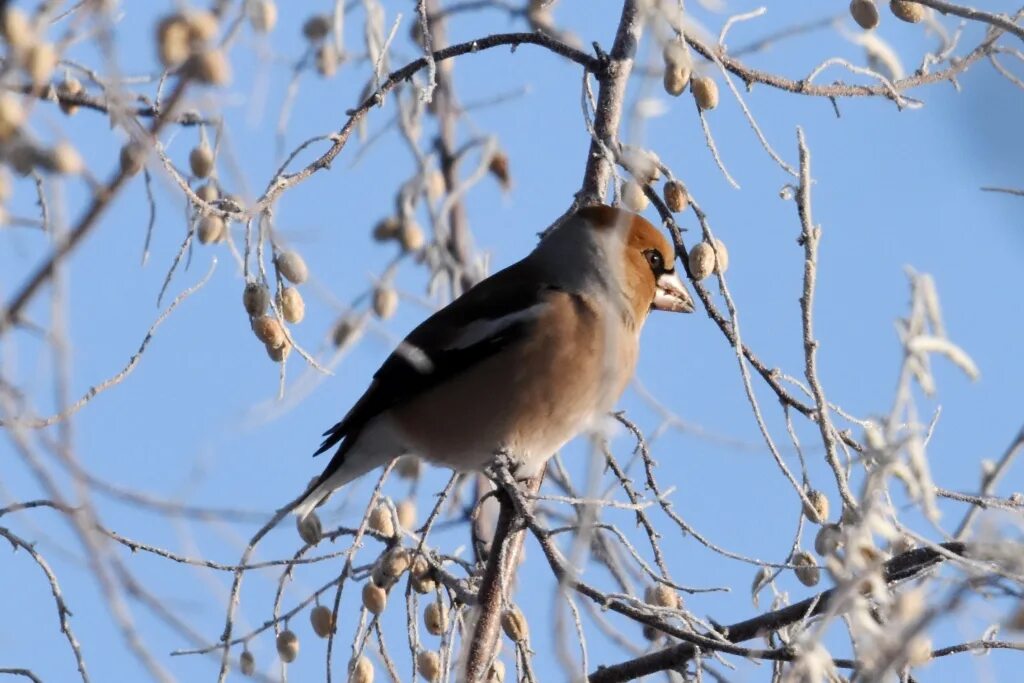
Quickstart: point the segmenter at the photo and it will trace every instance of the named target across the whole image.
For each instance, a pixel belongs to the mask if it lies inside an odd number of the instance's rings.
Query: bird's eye
[[[655,249],[651,249],[644,252],[644,254],[652,270],[657,274],[659,274],[664,271],[665,264],[664,263],[664,259],[661,253]]]

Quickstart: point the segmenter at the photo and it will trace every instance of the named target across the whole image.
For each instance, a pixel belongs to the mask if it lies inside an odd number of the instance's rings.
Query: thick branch
[[[633,68],[634,56],[642,29],[642,22],[635,0],[626,0],[623,4],[622,13],[611,52],[608,56],[597,102],[594,125],[595,139],[591,141],[583,183],[577,199],[580,204],[602,203],[613,170],[612,161],[606,158],[603,147],[614,150],[617,146],[618,131],[628,80]]]
[[[774,611],[719,629],[720,634],[731,643],[740,643],[780,629],[788,625],[822,613],[829,607],[837,589],[830,589],[815,596],[781,609]],[[696,655],[698,647],[692,643],[683,643],[615,665],[600,667],[589,676],[590,683],[616,683],[683,666]],[[944,556],[929,548],[919,548],[897,556],[884,564],[884,576],[887,583],[895,583],[912,578],[944,560]],[[957,542],[940,544],[947,551],[961,555],[966,551],[966,544]]]

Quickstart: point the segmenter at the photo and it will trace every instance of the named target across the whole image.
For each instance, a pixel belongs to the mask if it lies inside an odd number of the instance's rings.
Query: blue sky
[[[1022,187],[1024,95],[981,62],[960,79],[961,93],[945,82],[915,92],[927,105],[900,113],[890,101],[840,100],[838,120],[829,102],[756,87],[744,96],[772,145],[789,163],[796,164],[796,126],[803,126],[812,155],[814,218],[823,228],[816,313],[820,374],[829,398],[860,417],[888,412],[901,356],[893,322],[908,310],[907,266],[935,276],[950,337],[970,353],[982,372],[974,384],[942,359],[935,362],[939,396],[921,406],[943,410],[929,452],[935,481],[948,489],[973,490],[980,477],[980,459],[997,457],[1021,426],[1024,244],[1024,199],[978,191],[984,185]],[[250,332],[240,301],[243,281],[228,253],[221,248],[196,248],[190,268],[176,273],[172,294],[198,281],[217,257],[213,279],[162,327],[136,370],[123,384],[90,403],[72,423],[76,454],[94,475],[118,485],[196,504],[269,512],[292,498],[325,463],[309,460],[320,433],[346,411],[395,342],[429,310],[407,296],[394,319],[374,328],[327,380],[317,379],[292,357],[287,401],[276,404],[277,370]],[[651,315],[637,376],[648,390],[700,431],[669,432],[654,445],[661,481],[675,486],[674,506],[698,530],[729,550],[777,561],[785,558],[799,506],[762,444],[742,390],[733,353],[709,317]],[[795,205],[778,197],[789,177],[764,153],[731,96],[707,116],[722,158],[743,189],[732,189],[712,162],[688,95],[673,102],[657,88],[650,94],[668,104],[667,114],[649,121],[642,140],[685,181],[730,249],[729,281],[746,341],[768,364],[798,376],[803,368],[798,306],[803,257]],[[529,252],[539,231],[565,209],[579,185],[589,141],[580,120],[580,68],[530,46],[466,56],[455,64],[456,85],[464,103],[527,89],[504,105],[471,111],[468,132],[497,136],[509,156],[515,186],[506,194],[488,178],[465,199],[477,246],[497,270]],[[275,210],[283,240],[304,253],[313,276],[306,288],[307,318],[294,332],[307,348],[324,351],[341,303],[361,295],[394,256],[396,247],[372,243],[368,231],[391,208],[394,189],[414,168],[404,144],[392,130],[353,163],[358,147],[354,139],[331,168],[288,192]],[[149,263],[139,266],[148,211],[141,179],[135,180],[71,260],[67,278],[73,343],[71,393],[75,397],[124,366],[157,314],[156,297],[183,232],[182,202],[169,181],[155,181],[158,214]],[[269,50],[297,59],[302,18],[331,2],[291,4],[268,40],[245,33],[232,53],[235,78],[223,93],[196,92],[196,104],[221,105],[228,122],[228,147],[242,173],[225,179],[240,194],[258,193],[277,166],[273,131],[290,72]],[[60,579],[93,680],[138,680],[145,675],[123,645],[72,536],[52,512],[38,511],[3,520],[16,532],[36,540]],[[0,563],[8,617],[0,625],[0,666],[28,666],[48,681],[74,680],[74,662],[59,633],[47,584],[23,552]],[[747,590],[756,568],[720,557],[676,533],[660,516],[667,559],[676,579],[693,586],[733,585],[733,593],[689,597],[690,610],[726,623],[756,614]],[[105,524],[127,537],[224,562],[235,562],[255,524],[203,526],[173,522],[96,493]],[[142,554],[122,554],[128,567],[211,643],[221,632],[229,576],[187,568]],[[366,80],[366,64],[347,65],[329,82],[303,74],[286,145],[339,128]],[[67,134],[102,177],[116,165],[121,138],[101,115],[84,111],[69,123],[50,105],[41,105],[32,127],[44,140]],[[541,680],[563,679],[545,629],[557,599],[538,547],[530,543],[517,597],[532,622]],[[860,49],[827,31],[802,36],[749,59],[759,67],[799,78],[832,54],[863,63]],[[3,372],[34,396],[40,413],[51,411],[51,359],[32,335],[19,331],[4,340]],[[138,628],[162,664],[183,681],[215,677],[216,662],[198,657],[168,658],[169,651],[189,645],[133,602]],[[155,69],[150,39],[154,8],[129,3],[117,31],[117,52],[128,74]],[[561,0],[555,16],[588,43],[610,44],[619,2]],[[6,298],[47,251],[36,231],[13,229],[0,232],[0,271]],[[947,658],[925,670],[923,680],[1005,680],[1019,665],[1019,654]],[[739,45],[809,16],[802,4],[775,3],[764,18],[734,27],[728,44]],[[242,628],[260,624],[270,615],[277,572],[250,575],[242,595]],[[936,646],[972,639],[1001,614],[999,605],[974,605],[975,615],[943,622],[934,634]],[[909,72],[934,39],[888,16],[879,34],[895,46]],[[1,442],[4,502],[42,496],[6,439]],[[324,645],[300,614],[301,658],[289,669],[292,681],[322,678]],[[521,28],[499,12],[463,16],[451,29],[452,41]],[[327,580],[340,564],[303,569],[285,593],[288,606]],[[286,557],[299,546],[290,523],[260,545],[261,559]],[[354,486],[352,505],[327,507],[325,522],[350,523],[369,491],[369,481]],[[413,54],[406,38],[411,4],[386,2],[388,25],[402,11],[397,64]],[[631,389],[619,404],[644,428],[655,428],[658,418]],[[417,489],[421,518],[448,473],[430,469]],[[404,613],[396,603],[384,618],[393,651],[404,649]],[[838,501],[819,449],[809,448],[811,480]],[[357,590],[346,590],[338,667],[344,667]],[[31,181],[18,180],[11,213],[34,216]],[[624,658],[590,629],[591,666]],[[273,674],[273,641],[265,633],[250,644],[262,670]],[[588,449],[576,442],[563,453],[570,469],[585,482]],[[785,442],[783,422],[768,391],[756,386],[777,441]],[[424,271],[405,265],[397,278],[403,292],[423,293]],[[179,129],[167,149],[182,164],[197,132]],[[62,187],[71,219],[82,204],[84,187],[72,182]],[[768,669],[741,665],[734,680],[767,680]],[[467,542],[462,529],[433,537],[448,550]],[[369,131],[381,130],[394,112],[390,106],[369,116]],[[1000,493],[1024,489],[1019,466],[1004,479]],[[781,584],[795,601],[812,594],[788,576]],[[695,16],[717,32],[723,18],[694,8]],[[962,509],[943,505],[945,527],[954,528]],[[621,461],[633,444],[621,433],[612,443]],[[349,43],[360,43],[358,12],[346,29]],[[982,32],[967,28],[960,45],[973,46]],[[401,499],[409,486],[394,481],[387,493]],[[40,297],[30,315],[46,318],[46,297]],[[81,47],[75,58],[99,63],[90,48]],[[816,428],[803,424],[800,437],[812,445]],[[729,11],[746,11],[758,5],[736,1]],[[851,76],[835,68],[822,81]],[[845,1],[813,12],[842,11]],[[639,640],[639,628],[628,625],[626,636]],[[359,557],[372,560],[372,541]],[[690,212],[680,224],[697,228]]]

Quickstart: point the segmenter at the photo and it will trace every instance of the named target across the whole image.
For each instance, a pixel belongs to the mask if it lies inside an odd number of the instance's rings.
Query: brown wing
[[[344,418],[325,433],[323,442],[314,455],[318,455],[340,443],[338,451],[326,469],[323,478],[340,465],[348,448],[368,422],[386,410],[410,400],[465,371],[519,339],[527,332],[537,316],[529,314],[530,309],[543,302],[544,293],[558,288],[542,283],[532,263],[521,261],[486,279],[434,314],[414,329],[374,374],[373,382]],[[481,334],[473,335],[474,326]]]

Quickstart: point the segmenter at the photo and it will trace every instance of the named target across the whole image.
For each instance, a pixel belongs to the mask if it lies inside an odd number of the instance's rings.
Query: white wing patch
[[[545,309],[550,305],[546,302],[541,302],[529,307],[494,319],[477,319],[464,326],[460,334],[444,347],[444,350],[455,350],[464,349],[498,335],[502,332],[515,324],[539,318]]]

